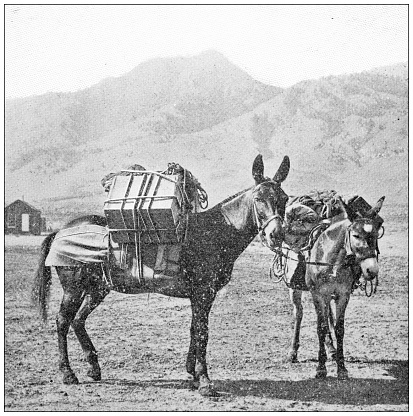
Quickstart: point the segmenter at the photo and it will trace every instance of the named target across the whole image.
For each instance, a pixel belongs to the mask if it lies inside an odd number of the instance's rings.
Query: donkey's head
[[[258,155],[255,159],[253,164],[252,173],[255,183],[255,187],[252,192],[253,202],[253,207],[256,224],[262,240],[268,247],[273,248],[280,244],[284,236],[284,233],[282,225],[284,216],[286,203],[288,199],[288,195],[281,189],[281,184],[286,178],[289,172],[290,166],[289,156],[285,156],[278,170],[272,179],[264,176],[264,166],[262,156]]]
[[[384,196],[378,200],[374,207],[362,215],[353,212],[349,206],[343,204],[351,224],[348,229],[347,240],[347,248],[355,257],[356,262],[360,265],[364,278],[370,280],[378,276],[379,268],[378,264],[377,241],[382,228],[382,220],[377,216],[383,204]]]

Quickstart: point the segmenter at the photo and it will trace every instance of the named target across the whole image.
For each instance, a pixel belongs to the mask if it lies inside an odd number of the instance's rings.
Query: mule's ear
[[[342,206],[343,209],[347,215],[347,218],[352,222],[359,217],[358,215],[354,210],[350,208],[350,205],[345,203],[339,195],[337,198],[337,199]],[[354,199],[352,197],[352,199],[350,201]]]
[[[370,209],[365,215],[368,218],[374,218],[382,208],[385,197],[386,196],[382,196],[377,202],[375,206]]]
[[[289,172],[290,168],[290,160],[288,156],[284,156],[283,160],[277,172],[274,176],[273,180],[279,183],[283,182],[286,178]]]
[[[258,154],[253,163],[252,171],[252,175],[256,183],[257,184],[258,184],[264,181],[264,166],[263,159],[261,154]]]

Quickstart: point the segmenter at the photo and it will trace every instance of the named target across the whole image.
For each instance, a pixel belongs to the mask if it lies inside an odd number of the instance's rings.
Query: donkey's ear
[[[253,163],[252,171],[252,175],[256,183],[257,184],[258,184],[264,181],[264,165],[263,161],[262,156],[260,153],[255,159]]]
[[[365,215],[368,218],[374,218],[382,208],[385,197],[386,196],[382,196],[377,202],[375,206],[370,209]]]
[[[289,172],[290,166],[290,161],[288,156],[284,156],[283,160],[277,172],[274,176],[273,180],[279,183],[283,182],[286,178]]]

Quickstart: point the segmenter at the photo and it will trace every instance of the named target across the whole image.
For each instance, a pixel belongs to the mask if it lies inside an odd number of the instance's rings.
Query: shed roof
[[[18,199],[16,200],[5,207],[5,209],[6,209],[18,203],[25,205],[31,209],[35,211],[41,212],[40,211],[39,209],[34,207],[34,206],[30,204],[25,201]]]

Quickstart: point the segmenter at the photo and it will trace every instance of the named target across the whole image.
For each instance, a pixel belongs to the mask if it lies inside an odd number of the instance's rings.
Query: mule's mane
[[[233,195],[228,197],[218,204],[218,206],[220,206],[234,199],[240,195],[252,189],[252,187],[249,187]],[[261,183],[271,182],[276,183],[277,183],[270,178],[266,177]]]
[[[234,199],[240,195],[246,192],[252,188],[250,187],[249,187],[233,195],[228,197],[218,204],[218,206],[220,206]]]

